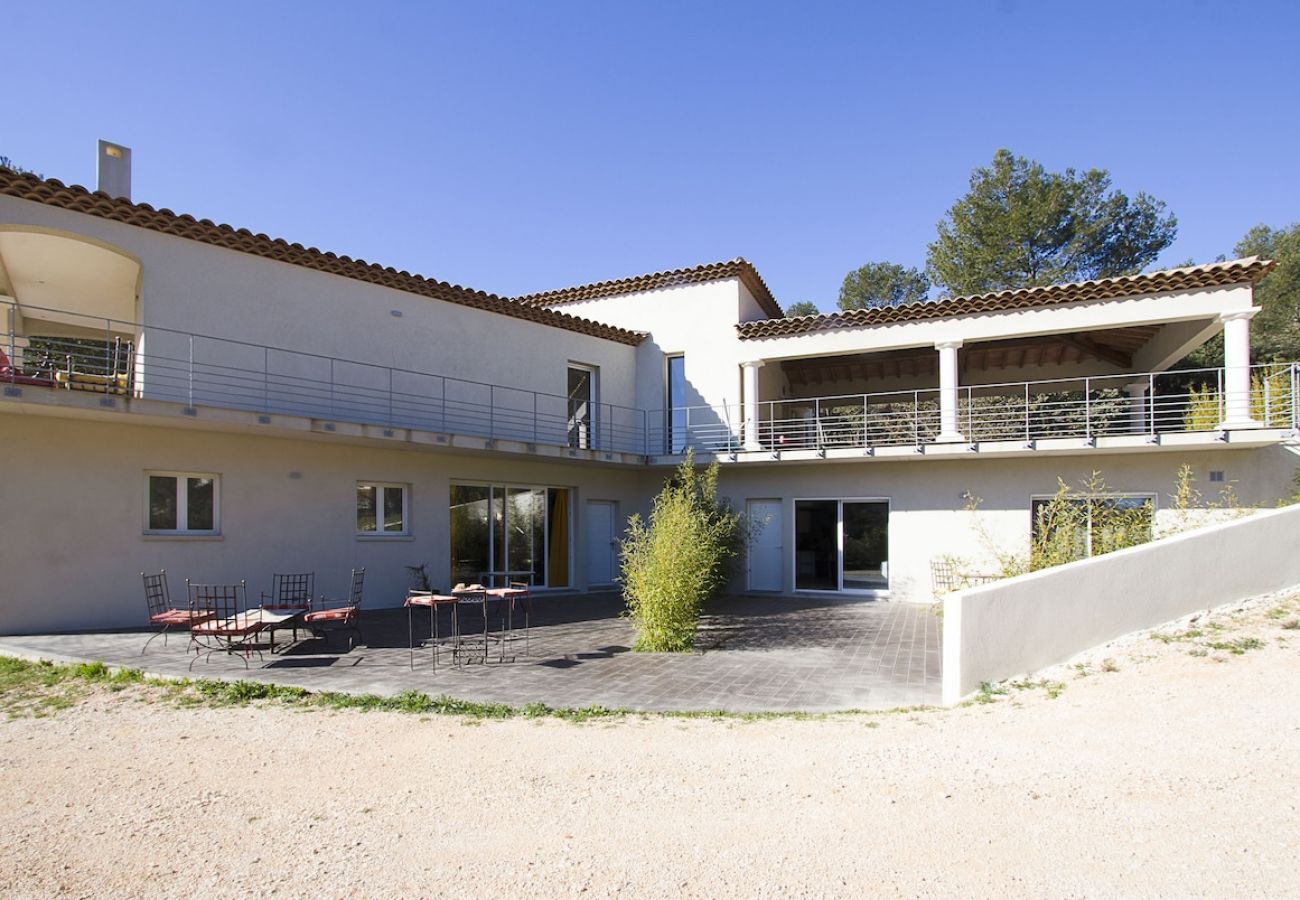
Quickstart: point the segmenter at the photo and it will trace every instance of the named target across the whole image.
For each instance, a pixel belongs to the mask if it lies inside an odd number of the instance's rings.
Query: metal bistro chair
[[[196,615],[203,614],[205,619],[191,627],[191,640],[200,654],[202,649],[208,650],[203,656],[206,663],[214,652],[225,652],[231,655],[239,653],[247,669],[249,656],[255,652],[261,660],[262,655],[253,640],[263,627],[260,616],[247,610],[246,582],[242,581],[236,584],[195,584],[186,579],[191,612]],[[199,656],[190,662],[191,669]]]
[[[310,611],[314,592],[314,572],[289,574],[275,573],[273,577],[272,593],[261,593],[261,607],[269,612],[290,616],[282,621],[266,624],[265,629],[270,637],[270,650],[274,652],[274,630],[288,628],[292,629],[293,641],[297,641],[299,627],[303,624],[303,616]]]
[[[349,651],[364,639],[359,624],[363,597],[365,568],[352,569],[349,595],[346,599],[332,600],[322,596],[319,602],[322,608],[305,613],[302,622],[316,636],[328,641],[328,634],[333,631],[347,629],[354,635],[349,640]]]
[[[473,608],[478,610],[482,617],[482,661],[487,663],[489,639],[489,615],[488,608],[489,592],[479,584],[466,587],[459,587],[452,590],[450,594],[456,598],[456,604],[452,607],[454,636],[453,653],[453,661],[458,665],[462,664],[466,655],[465,644],[465,635],[461,625],[462,610]]]
[[[430,612],[430,640],[433,670],[437,671],[438,652],[442,642],[439,632],[439,607],[450,606],[454,620],[457,601],[455,596],[445,595],[430,591],[408,590],[404,605],[408,611],[408,641],[410,656],[410,668],[414,670],[415,646],[413,624],[413,608],[427,606]],[[455,653],[453,648],[453,659]]]
[[[160,626],[160,630],[148,639],[141,651],[141,656],[145,653],[150,643],[158,637],[162,635],[166,647],[168,631],[173,627],[183,627],[188,631],[193,625],[211,617],[204,613],[197,613],[193,610],[175,607],[171,603],[168,584],[165,569],[154,576],[141,572],[149,618],[149,625]]]
[[[521,606],[524,614],[525,634],[525,657],[530,655],[529,633],[532,602],[529,582],[511,581],[506,588],[489,589],[488,593],[503,602],[505,606],[502,612],[504,633],[502,641],[504,661],[504,644],[507,638],[513,642],[514,638],[513,625],[513,616],[516,605]]]

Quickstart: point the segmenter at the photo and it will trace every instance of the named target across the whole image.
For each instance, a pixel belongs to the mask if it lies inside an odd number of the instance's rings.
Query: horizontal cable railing
[[[1248,389],[1234,396],[1227,388],[1224,368],[960,386],[955,407],[956,438],[971,443],[1139,435],[1151,437],[1178,432],[1217,432],[1236,408],[1260,427],[1300,430],[1300,363],[1251,365]],[[686,407],[649,413],[648,436],[654,453],[681,453],[688,449],[705,452],[733,452],[739,450],[812,450],[926,445],[941,440],[942,405],[939,389],[928,389],[760,402],[752,424],[734,407]]]
[[[961,386],[949,414],[955,417],[956,433],[944,434],[941,391],[929,389],[760,402],[753,422],[741,406],[696,406],[649,411],[605,403],[590,404],[559,395],[119,321],[45,309],[70,337],[25,336],[11,324],[0,340],[11,365],[0,368],[0,383],[38,386],[277,414],[651,456],[680,454],[690,449],[705,453],[916,446],[954,439],[971,442],[1016,441],[1218,431],[1227,419],[1247,419],[1268,428],[1300,430],[1300,363],[1252,365],[1247,387],[1233,390],[1224,368]],[[0,303],[12,324],[16,307]]]
[[[209,406],[398,428],[409,428],[564,447],[642,454],[646,452],[645,411],[608,403],[588,403],[576,398],[233,340],[25,306],[35,320],[42,313],[54,313],[62,325],[73,325],[77,334],[103,333],[103,337],[27,337],[10,325],[0,345],[12,363],[0,373],[0,383],[43,386],[176,402],[188,407]],[[0,303],[0,314],[14,314],[14,305]]]

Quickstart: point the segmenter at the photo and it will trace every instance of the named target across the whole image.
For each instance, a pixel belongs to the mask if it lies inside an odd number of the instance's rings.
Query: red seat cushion
[[[351,618],[356,612],[356,607],[347,607],[343,608],[322,610],[309,613],[303,618],[306,623],[332,622],[344,622]]]
[[[150,623],[158,625],[182,625],[197,624],[207,621],[213,617],[211,613],[201,612],[192,613],[188,610],[178,609],[171,609],[150,616]]]

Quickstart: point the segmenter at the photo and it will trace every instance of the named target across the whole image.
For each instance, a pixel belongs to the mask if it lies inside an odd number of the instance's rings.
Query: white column
[[[958,399],[958,353],[963,341],[952,341],[936,342],[935,347],[939,354],[939,379],[940,431],[936,439],[939,442],[963,442],[966,438],[959,432]]]
[[[743,420],[743,445],[745,450],[761,450],[762,446],[759,440],[759,386],[758,371],[765,363],[760,360],[742,362]]]
[[[1223,430],[1242,428],[1262,427],[1262,423],[1251,419],[1250,323],[1250,319],[1258,312],[1258,308],[1221,314],[1220,318],[1224,326],[1224,367],[1223,386],[1224,420],[1218,427]]]
[[[1138,434],[1145,433],[1147,429],[1146,415],[1147,409],[1146,393],[1149,385],[1147,380],[1126,385],[1124,389],[1128,397],[1129,411],[1129,423],[1131,433]]]

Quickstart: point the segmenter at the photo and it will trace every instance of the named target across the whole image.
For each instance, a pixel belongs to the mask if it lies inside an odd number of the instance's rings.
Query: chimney
[[[131,200],[131,148],[99,139],[98,144],[97,171],[98,175],[97,190],[106,193],[111,197]]]

